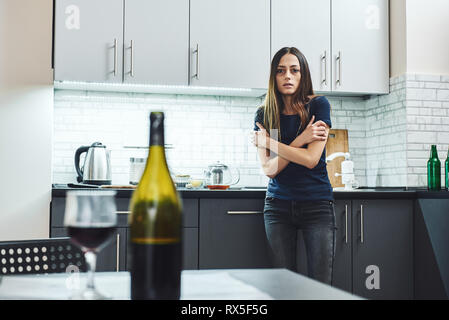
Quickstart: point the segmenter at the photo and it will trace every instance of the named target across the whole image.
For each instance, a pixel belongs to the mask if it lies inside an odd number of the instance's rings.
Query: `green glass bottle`
[[[449,148],[448,151],[447,157],[445,163],[445,188],[448,192],[449,190]]]
[[[440,190],[441,188],[441,164],[439,158],[438,160],[438,155],[436,145],[432,145],[431,150],[430,157],[427,163],[427,170],[428,186],[428,190]]]
[[[135,300],[150,299],[180,299],[181,272],[182,266],[182,203],[171,177],[166,161],[164,146],[164,114],[160,112],[151,112],[150,119],[150,142],[148,158],[144,172],[131,200],[129,221],[130,229],[128,249],[131,280],[131,299]]]

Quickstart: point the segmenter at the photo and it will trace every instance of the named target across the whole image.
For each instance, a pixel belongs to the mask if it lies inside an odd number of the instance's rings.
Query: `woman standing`
[[[268,91],[264,105],[256,111],[254,143],[258,148],[258,153],[264,172],[270,179],[265,199],[264,216],[266,234],[274,255],[276,267],[283,267],[297,272],[296,257],[297,230],[302,228],[305,244],[309,277],[328,284],[332,283],[332,273],[335,250],[335,219],[332,188],[329,181],[325,160],[325,147],[328,131],[331,126],[329,101],[323,96],[314,96],[310,73],[306,59],[300,51],[293,47],[284,47],[277,52],[272,60]],[[278,138],[273,137],[276,133]]]

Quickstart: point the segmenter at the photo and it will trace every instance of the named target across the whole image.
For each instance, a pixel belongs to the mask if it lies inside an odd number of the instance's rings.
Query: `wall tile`
[[[128,183],[129,157],[135,156],[145,157],[146,153],[138,149],[125,149],[124,146],[146,146],[148,142],[148,116],[150,111],[161,110],[166,113],[166,143],[171,144],[174,149],[167,151],[167,160],[171,169],[176,173],[186,173],[201,175],[203,170],[209,164],[218,160],[231,165],[248,166],[242,175],[240,184],[265,185],[269,179],[263,176],[255,148],[251,145],[249,135],[252,130],[254,115],[257,109],[263,102],[263,98],[175,95],[112,92],[102,92],[55,90],[54,151],[53,182],[58,183],[74,182],[75,178],[73,159],[76,148],[82,145],[90,145],[94,140],[103,142],[111,152],[111,161],[113,168],[113,183]],[[364,160],[365,144],[359,139],[365,136],[364,121],[365,101],[359,98],[333,98],[329,98],[333,110],[341,112],[332,115],[333,128],[347,128],[353,141],[350,150],[354,155],[354,159],[361,158],[355,172],[364,173]],[[342,106],[351,112],[351,117],[346,117],[346,111],[342,111]]]
[[[204,168],[212,162],[219,160],[242,168],[241,185],[267,185],[268,179],[261,170],[256,151],[250,142],[249,135],[252,130],[254,115],[257,109],[263,102],[263,98],[126,93],[55,90],[54,136],[53,155],[53,179],[54,183],[75,182],[73,159],[76,148],[82,145],[88,145],[95,141],[101,141],[110,149],[113,162],[113,178],[115,183],[128,183],[129,156],[146,156],[146,151],[139,149],[128,149],[123,146],[146,146],[148,142],[148,115],[150,111],[159,110],[166,112],[166,142],[174,148],[166,151],[170,167],[174,172],[201,175]],[[331,120],[335,129],[348,129],[350,153],[355,164],[355,173],[361,185],[376,186],[392,186],[403,185],[414,186],[426,184],[426,171],[425,164],[431,144],[438,144],[440,156],[445,158],[449,144],[449,75],[404,74],[390,79],[390,94],[370,97],[367,101],[356,97],[328,97],[331,107]]]
[[[411,88],[407,88],[407,99],[416,100],[435,100],[436,98],[436,91],[435,89],[431,89]]]
[[[449,99],[449,90],[439,89],[437,91],[437,100],[442,101],[448,101]]]

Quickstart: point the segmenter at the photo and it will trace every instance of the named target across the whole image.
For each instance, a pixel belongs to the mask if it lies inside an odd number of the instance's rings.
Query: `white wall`
[[[390,26],[389,24],[390,48],[390,78],[398,76],[406,72],[407,64],[407,48],[406,41],[407,37],[406,28],[406,0],[391,0],[389,3]]]
[[[52,0],[0,0],[0,175],[2,183],[0,187],[0,240],[11,240],[49,237],[49,206],[51,198],[51,158],[53,110],[53,94],[51,62],[52,10]]]
[[[407,73],[416,74],[433,74],[438,75],[449,74],[449,0],[406,0],[406,7],[407,41]]]
[[[449,0],[390,0],[390,77],[395,77],[405,73],[409,74],[432,75],[449,75]]]

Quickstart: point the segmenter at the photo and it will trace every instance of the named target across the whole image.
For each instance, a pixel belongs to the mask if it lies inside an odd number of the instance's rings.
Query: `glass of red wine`
[[[96,290],[94,282],[94,274],[96,266],[96,258],[97,254],[108,242],[116,231],[116,222],[117,220],[115,198],[116,191],[90,190],[76,190],[67,192],[64,223],[72,242],[81,248],[84,253],[85,258],[88,269],[87,273],[87,287],[76,298],[89,300],[98,299],[107,299],[109,298]]]

